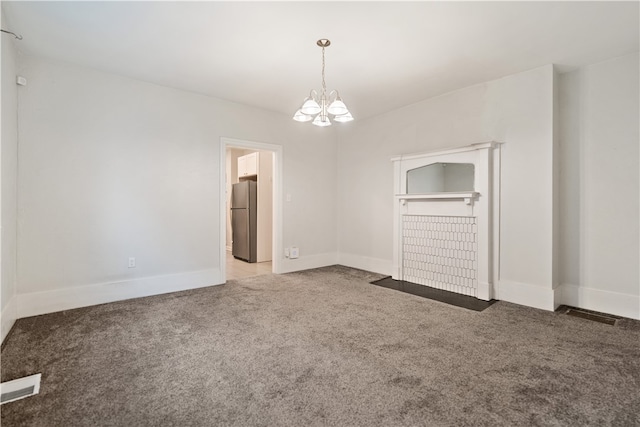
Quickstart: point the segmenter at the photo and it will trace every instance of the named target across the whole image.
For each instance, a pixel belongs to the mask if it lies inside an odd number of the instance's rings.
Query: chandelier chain
[[[322,94],[324,98],[326,92],[325,73],[325,48],[323,45],[322,50]]]

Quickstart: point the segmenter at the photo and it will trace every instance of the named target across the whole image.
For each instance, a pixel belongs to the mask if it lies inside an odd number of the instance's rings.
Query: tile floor
[[[229,280],[266,274],[270,274],[272,271],[272,262],[250,263],[234,258],[231,252],[227,251],[226,260],[226,279]]]

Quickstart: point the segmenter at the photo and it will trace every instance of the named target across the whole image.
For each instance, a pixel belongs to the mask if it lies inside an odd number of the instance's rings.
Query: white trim
[[[476,198],[480,193],[473,191],[468,192],[446,192],[436,193],[414,194],[398,194],[394,197],[399,200],[414,200],[437,199],[459,199]]]
[[[411,200],[434,199],[446,199],[451,198],[455,199],[470,198],[475,197],[479,195],[479,193],[474,191],[467,192],[445,192],[435,193],[413,194],[399,194],[395,195],[395,198],[401,200]]]
[[[496,293],[494,296],[495,299],[544,310],[553,311],[560,305],[557,301],[555,290],[550,288],[536,285],[500,280],[495,288]]]
[[[491,215],[493,219],[493,223],[491,225],[491,231],[493,235],[493,250],[492,259],[493,263],[491,273],[492,283],[497,284],[500,279],[500,246],[501,240],[500,229],[501,207],[501,150],[494,150],[493,165],[493,203]]]
[[[634,319],[640,320],[640,296],[608,291],[568,284],[563,284],[558,287],[560,304],[611,314]]]
[[[256,142],[225,137],[220,137],[220,156],[219,163],[220,175],[219,184],[220,232],[220,270],[223,283],[226,279],[226,175],[226,151],[228,147],[234,147],[267,151],[274,152],[273,183],[273,189],[272,260],[272,272],[278,274],[284,272],[282,264],[284,260],[280,257],[283,252],[283,224],[282,220],[283,212],[282,200],[283,188],[283,147],[280,145]]]
[[[473,144],[466,146],[459,147],[451,149],[433,151],[418,153],[413,153],[409,155],[399,155],[392,157],[391,161],[399,161],[425,157],[426,156],[436,156],[454,154],[470,151],[478,150],[488,148],[496,148],[500,143],[492,141],[493,142],[486,142]]]
[[[1,321],[0,325],[1,331],[1,338],[0,342],[4,342],[4,340],[13,326],[17,318],[17,298],[15,294],[14,294],[4,308],[1,313]]]
[[[49,291],[35,292],[17,295],[17,310],[18,318],[22,318],[32,316],[128,299],[155,295],[216,285],[224,283],[224,279],[219,269],[209,269],[185,273],[148,277],[122,281],[59,289]]]
[[[286,273],[323,267],[337,264],[337,253],[324,253],[313,255],[304,256],[294,259],[283,259],[281,265],[281,269],[280,273]]]
[[[393,272],[393,260],[388,260],[362,256],[353,254],[339,253],[338,256],[338,264],[367,271],[391,276]]]

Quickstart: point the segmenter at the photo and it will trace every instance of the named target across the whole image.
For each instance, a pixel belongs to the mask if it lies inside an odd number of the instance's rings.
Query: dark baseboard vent
[[[37,394],[39,393],[41,374],[36,374],[30,376],[17,379],[0,384],[0,404],[3,404],[11,402]]]
[[[571,307],[565,307],[565,314],[583,319],[601,323],[613,326],[616,325],[617,320],[621,319],[620,317],[603,313],[596,312],[588,310]]]

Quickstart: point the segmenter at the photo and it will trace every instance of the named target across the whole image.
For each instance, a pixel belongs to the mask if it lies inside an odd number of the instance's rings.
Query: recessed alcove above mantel
[[[500,166],[500,143],[486,142],[446,150],[397,156],[392,159],[394,166],[394,261],[393,278],[488,300],[494,296],[498,258]]]

